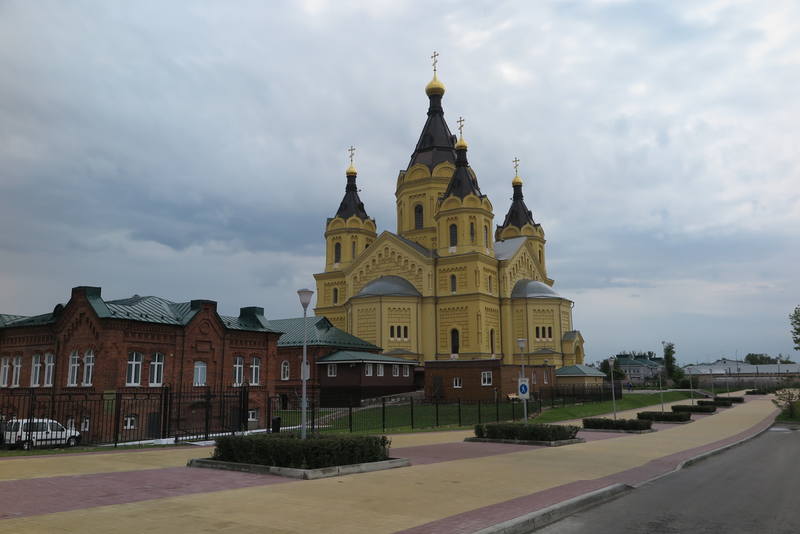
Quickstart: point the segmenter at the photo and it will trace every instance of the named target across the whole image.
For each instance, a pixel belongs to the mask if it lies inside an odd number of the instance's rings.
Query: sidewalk
[[[686,425],[676,425],[648,434],[586,435],[590,442],[552,449],[462,442],[468,432],[433,432],[393,436],[393,455],[412,457],[412,467],[313,481],[289,481],[275,477],[182,468],[186,458],[208,456],[210,448],[89,455],[59,459],[54,457],[0,461],[0,490],[0,502],[14,504],[14,499],[33,499],[31,506],[0,512],[0,517],[20,517],[0,520],[0,532],[62,532],[101,531],[111,533],[168,532],[241,532],[249,529],[270,532],[378,533],[382,532],[447,533],[472,532],[616,482],[637,483],[674,469],[682,460],[756,433],[769,424],[777,411],[767,399],[750,399],[745,403]],[[58,511],[67,499],[36,499],[36,495],[65,495],[51,489],[70,486],[99,492],[105,500],[80,499],[67,511]]]

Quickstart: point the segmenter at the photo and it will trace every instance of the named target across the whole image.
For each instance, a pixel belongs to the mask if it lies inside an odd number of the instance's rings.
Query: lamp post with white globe
[[[302,394],[301,403],[301,439],[306,439],[307,435],[307,406],[308,402],[307,393],[307,381],[309,377],[307,357],[307,309],[313,295],[313,291],[308,289],[301,289],[297,291],[303,310],[303,357],[301,371]]]

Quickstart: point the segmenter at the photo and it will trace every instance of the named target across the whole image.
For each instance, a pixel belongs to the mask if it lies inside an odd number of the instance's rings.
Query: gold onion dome
[[[515,176],[512,181],[512,186],[519,186],[523,185],[523,181],[519,175],[515,175]]]
[[[346,176],[356,176],[357,174],[356,168],[354,166],[352,162],[346,170]]]
[[[457,150],[466,150],[468,147],[467,143],[464,139],[462,134],[462,136],[460,136],[454,147]]]
[[[426,94],[429,96],[437,95],[442,96],[445,92],[445,86],[438,78],[435,71],[434,73],[433,79],[426,85],[425,90]]]

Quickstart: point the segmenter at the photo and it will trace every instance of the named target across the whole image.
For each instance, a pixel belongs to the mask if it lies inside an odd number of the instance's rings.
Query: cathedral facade
[[[397,232],[377,232],[375,221],[367,213],[359,197],[354,166],[347,168],[345,194],[335,215],[325,223],[326,261],[324,272],[316,274],[317,292],[316,314],[327,317],[335,326],[383,348],[386,353],[418,361],[501,359],[508,364],[552,365],[556,367],[584,363],[583,339],[572,320],[573,302],[555,292],[546,270],[546,236],[523,200],[523,183],[518,174],[512,179],[513,199],[501,225],[494,227],[493,203],[480,190],[477,176],[468,163],[468,143],[452,134],[444,118],[442,103],[445,88],[435,75],[425,89],[429,102],[427,119],[406,169],[398,173],[396,191]]]

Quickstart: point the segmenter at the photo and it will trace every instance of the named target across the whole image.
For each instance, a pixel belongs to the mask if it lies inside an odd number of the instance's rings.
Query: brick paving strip
[[[775,410],[772,414],[755,426],[736,435],[708,444],[653,460],[643,465],[601,478],[590,480],[580,480],[507,501],[469,511],[398,532],[395,534],[468,534],[529,513],[537,511],[578,496],[619,483],[636,486],[674,471],[681,463],[704,453],[718,449],[758,434],[770,427],[778,410]]]

